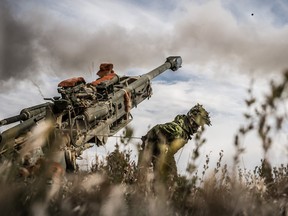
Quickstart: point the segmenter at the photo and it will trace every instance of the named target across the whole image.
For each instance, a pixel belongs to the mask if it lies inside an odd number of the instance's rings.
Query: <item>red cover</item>
[[[111,73],[114,73],[113,68],[113,64],[109,63],[102,63],[99,68],[99,72],[98,70],[97,75],[101,78]]]
[[[117,75],[115,73],[111,73],[107,75],[102,77],[103,78],[100,78],[92,82],[90,83],[95,86],[99,84],[104,81],[113,79],[114,75],[115,76]]]
[[[75,77],[73,78],[67,79],[63,81],[58,84],[58,87],[73,87],[79,84],[84,83],[84,84],[86,83],[83,77]]]

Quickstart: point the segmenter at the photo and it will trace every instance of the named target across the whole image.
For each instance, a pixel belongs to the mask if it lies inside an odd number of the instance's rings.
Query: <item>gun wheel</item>
[[[78,167],[76,163],[76,160],[75,153],[74,153],[69,150],[68,150],[66,151],[65,152],[65,159],[66,165],[66,169],[69,173],[69,171],[72,172],[76,171]]]

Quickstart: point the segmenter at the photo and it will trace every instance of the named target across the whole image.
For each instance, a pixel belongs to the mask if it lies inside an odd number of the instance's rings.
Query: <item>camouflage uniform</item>
[[[204,126],[204,124],[211,125],[210,120],[209,114],[201,105],[197,104],[185,115],[177,115],[173,121],[163,124],[159,124],[150,129],[146,135],[142,139],[142,148],[140,151],[138,165],[139,169],[147,167],[146,168],[152,165],[156,175],[157,175],[162,179],[166,180],[168,176],[176,176],[177,172],[176,163],[174,158],[174,154],[186,144],[192,137],[192,135],[196,133],[199,128]]]

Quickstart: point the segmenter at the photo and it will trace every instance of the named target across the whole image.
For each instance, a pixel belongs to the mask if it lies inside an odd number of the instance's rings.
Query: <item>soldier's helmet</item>
[[[202,105],[198,104],[191,108],[187,114],[187,116],[189,120],[191,123],[194,122],[198,125],[202,127],[203,126],[206,124],[206,125],[210,126],[211,124],[209,113],[204,109]]]

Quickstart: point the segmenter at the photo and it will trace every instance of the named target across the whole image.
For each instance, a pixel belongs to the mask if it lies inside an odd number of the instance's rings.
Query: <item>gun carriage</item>
[[[20,123],[4,131],[0,135],[0,157],[8,158],[15,154],[23,145],[30,145],[27,142],[28,132],[40,121],[48,119],[52,120],[54,125],[54,134],[67,138],[63,148],[67,171],[77,169],[76,158],[80,156],[85,149],[92,147],[91,142],[99,146],[105,144],[108,137],[113,135],[123,128],[133,119],[130,110],[135,107],[144,100],[150,97],[152,93],[151,80],[165,71],[169,69],[176,71],[181,67],[182,61],[181,56],[172,56],[167,58],[165,63],[145,74],[138,76],[126,76],[120,77],[116,75],[111,79],[96,84],[92,83],[86,83],[82,77],[73,78],[60,82],[58,86],[58,91],[60,95],[52,98],[45,98],[48,102],[23,109],[18,115],[7,118],[0,121],[0,126],[8,125],[19,121]]]

